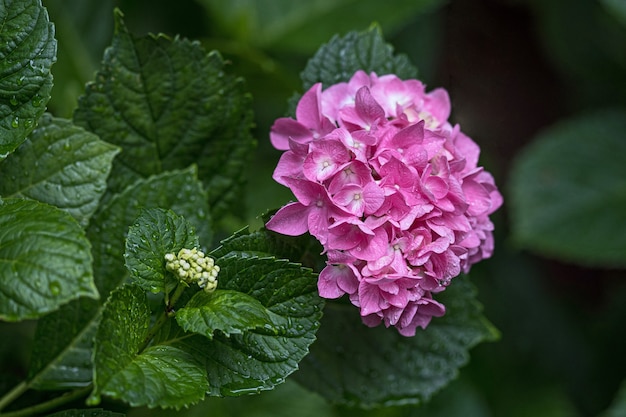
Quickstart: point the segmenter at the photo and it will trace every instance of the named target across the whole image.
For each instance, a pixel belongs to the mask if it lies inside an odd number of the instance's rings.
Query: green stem
[[[28,390],[27,382],[23,381],[6,394],[0,399],[0,411],[20,396],[26,391]]]
[[[188,286],[184,284],[180,283],[176,288],[174,292],[170,298],[166,300],[166,309],[149,330],[143,342],[138,351],[138,354],[142,352],[147,348],[154,337],[159,330],[167,321],[171,317],[175,314],[173,309],[177,302],[180,297]]]
[[[36,414],[45,412],[75,400],[88,394],[92,389],[92,384],[83,388],[80,388],[45,402],[29,407],[18,410],[5,413],[0,413],[0,417],[24,417],[36,415]],[[22,384],[27,385],[23,383]]]

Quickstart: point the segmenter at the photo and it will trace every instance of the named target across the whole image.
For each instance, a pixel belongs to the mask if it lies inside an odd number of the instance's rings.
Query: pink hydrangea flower
[[[297,200],[281,208],[267,223],[267,229],[293,237],[308,232],[320,241],[327,256],[327,265],[320,273],[318,285],[320,297],[337,298],[347,294],[351,302],[359,308],[363,322],[369,326],[395,326],[401,335],[414,336],[418,327],[425,329],[433,317],[441,317],[446,308],[432,296],[443,291],[453,278],[470,270],[471,265],[492,255],[493,249],[493,225],[488,216],[502,205],[502,198],[491,175],[478,165],[479,149],[476,143],[449,122],[450,102],[446,91],[440,88],[428,93],[419,80],[402,80],[394,75],[380,76],[359,71],[348,82],[333,85],[324,90],[319,82],[303,95],[297,107],[296,118],[280,118],[272,127],[270,137],[273,145],[284,152],[273,174],[275,180],[291,189]]]

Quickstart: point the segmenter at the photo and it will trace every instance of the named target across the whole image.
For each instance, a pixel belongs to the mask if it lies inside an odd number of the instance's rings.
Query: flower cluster
[[[449,122],[450,105],[447,92],[440,88],[426,94],[424,85],[418,80],[402,80],[394,75],[379,76],[359,71],[348,82],[333,85],[323,91],[321,84],[316,84],[303,95],[296,108],[296,118],[279,118],[273,125],[270,136],[273,147],[284,151],[273,175],[277,182],[290,188],[298,200],[280,209],[267,223],[267,229],[293,236],[309,232],[323,245],[328,261],[319,276],[318,289],[323,298],[337,298],[347,293],[352,303],[359,308],[364,323],[372,327],[382,323],[395,326],[402,335],[413,336],[417,327],[425,328],[433,316],[443,316],[446,307],[433,299],[433,294],[444,290],[452,278],[468,270],[472,264],[491,255],[493,250],[493,225],[488,216],[503,203],[491,175],[478,165],[479,146]]]
[[[196,283],[207,292],[213,292],[217,286],[217,277],[220,269],[219,266],[215,265],[214,260],[195,248],[191,249],[182,248],[177,255],[168,252],[165,256],[167,270],[172,272],[182,281],[188,284]]]

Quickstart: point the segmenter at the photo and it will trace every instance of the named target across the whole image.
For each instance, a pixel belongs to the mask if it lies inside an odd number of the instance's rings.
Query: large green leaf
[[[96,283],[103,296],[119,285],[129,276],[124,264],[125,239],[129,228],[136,220],[142,208],[167,208],[186,218],[195,229],[202,242],[210,242],[211,236],[210,226],[207,216],[208,210],[206,193],[198,180],[195,166],[183,171],[167,172],[138,182],[110,200],[93,218],[87,233],[93,245],[94,261],[94,270]]]
[[[46,113],[39,121],[39,125],[22,145],[6,160],[0,164],[0,178],[6,179],[0,183],[0,195],[7,196],[25,197],[51,204],[68,212],[83,226],[87,225],[89,219],[96,209],[99,201],[106,188],[106,179],[109,174],[113,158],[119,152],[119,148],[102,141],[96,136],[74,125],[68,120],[53,118]]]
[[[427,13],[443,2],[439,0],[401,0],[393,2],[393,7],[381,7],[380,0],[246,0],[234,2],[225,2],[218,0],[200,0],[206,7],[225,33],[240,41],[263,48],[275,48],[292,50],[301,53],[313,53],[324,42],[339,30],[344,33],[351,30],[357,30],[368,26],[375,20],[384,27],[397,29],[418,14]]]
[[[356,71],[362,70],[368,73],[375,72],[379,75],[394,73],[401,79],[413,78],[417,76],[417,70],[409,61],[405,55],[394,55],[392,46],[385,43],[378,26],[372,26],[369,30],[362,32],[350,32],[343,37],[335,36],[326,44],[322,45],[316,53],[308,62],[301,76],[303,83],[304,90],[308,89],[317,82],[322,82],[325,87],[340,82],[348,81]]]
[[[240,334],[248,330],[263,329],[274,333],[274,323],[268,310],[256,299],[239,291],[227,290],[217,290],[210,293],[203,291],[197,292],[185,306],[177,311],[176,318],[179,325],[186,331],[201,334],[212,339],[214,331],[218,330],[225,335]]]
[[[308,353],[308,348],[315,339],[323,302],[317,295],[316,276],[310,270],[288,261],[268,257],[258,258],[254,253],[234,250],[217,259],[216,263],[221,269],[218,278],[218,291],[228,291],[221,294],[242,293],[233,300],[245,300],[249,304],[254,304],[255,312],[251,318],[249,312],[220,312],[223,323],[211,322],[206,326],[199,322],[197,328],[187,317],[181,320],[184,325],[192,324],[195,329],[209,329],[217,323],[222,331],[213,332],[212,340],[206,337],[207,333],[190,337],[173,320],[157,339],[161,343],[170,343],[193,354],[197,358],[203,360],[207,371],[211,396],[232,396],[272,389],[298,368],[298,362]],[[271,322],[262,323],[268,315]],[[248,297],[257,301],[251,303]]]
[[[205,368],[190,353],[170,345],[151,345],[145,349],[145,343],[150,323],[150,311],[144,290],[134,285],[128,285],[113,291],[105,306],[95,340],[94,363],[94,389],[88,401],[92,405],[99,404],[101,395],[123,400],[133,406],[146,405],[150,407],[181,408],[202,400],[208,387]]]
[[[83,230],[70,215],[52,206],[31,200],[12,198],[0,200],[0,319],[14,321],[38,317],[48,312],[53,311],[69,301],[82,296],[98,298],[92,271],[90,245]]]
[[[296,380],[306,387],[317,392],[332,402],[363,407],[420,403],[427,400],[457,376],[459,368],[469,361],[469,349],[481,341],[494,340],[497,336],[497,332],[481,313],[481,307],[475,299],[475,290],[466,278],[459,277],[437,298],[446,305],[446,316],[434,319],[426,329],[409,338],[399,335],[395,330],[383,327],[369,328],[362,324],[357,310],[354,306],[337,302],[327,303],[317,341],[295,375]]]
[[[104,140],[122,147],[123,151],[115,161],[109,184],[112,193],[119,192],[138,179],[175,169],[184,169],[194,162],[199,168],[199,177],[209,191],[211,211],[218,216],[236,207],[245,161],[254,144],[250,132],[252,121],[249,94],[245,92],[242,80],[225,73],[223,59],[215,52],[207,54],[199,43],[180,38],[170,39],[163,35],[136,37],[128,33],[119,10],[116,14],[116,29],[112,45],[105,53],[103,64],[94,82],[88,84],[85,95],[81,97],[74,118],[77,123],[100,136]]]
[[[93,217],[87,232],[93,246],[95,281],[103,298],[128,278],[128,272],[124,265],[125,236],[129,228],[136,220],[142,208],[162,207],[171,209],[187,218],[200,235],[210,240],[210,226],[207,220],[206,195],[197,179],[195,167],[186,170],[166,173],[138,182],[114,198]],[[61,388],[69,386],[82,386],[90,381],[84,377],[90,374],[89,363],[84,361],[82,354],[90,351],[92,345],[93,327],[97,324],[102,307],[100,303],[82,303],[72,303],[65,308],[46,317],[39,323],[34,344],[34,351],[43,352],[42,359],[33,362],[29,375],[35,385],[50,388]],[[75,381],[62,372],[64,368],[75,373]]]
[[[125,264],[130,273],[134,283],[146,290],[157,293],[171,290],[178,284],[178,280],[165,270],[165,253],[176,253],[183,248],[199,248],[199,242],[194,229],[184,217],[176,215],[173,211],[155,208],[142,211],[138,219],[130,228],[126,239]]]
[[[550,256],[554,256],[570,262],[608,266],[626,266],[626,234],[618,232],[626,225],[626,166],[619,156],[626,154],[626,109],[618,109],[586,115],[563,122],[543,132],[518,157],[512,170],[510,186],[510,199],[514,237],[520,245]]]
[[[40,0],[4,0],[0,9],[0,70],[0,160],[19,146],[34,128],[39,117],[44,111],[50,96],[52,85],[51,65],[56,60],[56,41],[54,37],[54,27],[49,21],[48,15]]]
[[[73,388],[86,386],[92,381],[92,342],[97,328],[99,317],[95,316],[98,311],[99,303],[93,299],[82,298],[63,306],[53,313],[45,316],[39,320],[35,334],[31,361],[27,381],[32,388],[49,390]]]

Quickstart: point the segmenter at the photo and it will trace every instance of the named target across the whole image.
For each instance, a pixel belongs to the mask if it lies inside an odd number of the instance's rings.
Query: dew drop
[[[49,283],[49,289],[52,295],[57,296],[61,293],[61,287],[60,283],[56,281],[53,281]]]
[[[11,124],[11,126],[14,128],[18,128],[19,126],[19,118],[20,117],[16,116],[12,119]]]
[[[32,100],[32,103],[34,107],[38,107],[41,106],[42,102],[43,102],[43,98],[41,96],[37,95],[35,95]]]
[[[63,147],[64,150],[66,151],[70,151],[71,149],[71,145],[69,141],[65,141]]]
[[[33,119],[26,119],[24,125],[25,123],[25,127],[28,128],[32,127],[34,123]]]
[[[16,106],[18,103],[18,101],[15,96],[12,96],[9,101],[12,106]]]
[[[17,81],[17,85],[20,86],[23,84],[25,77],[26,76],[21,76]]]

